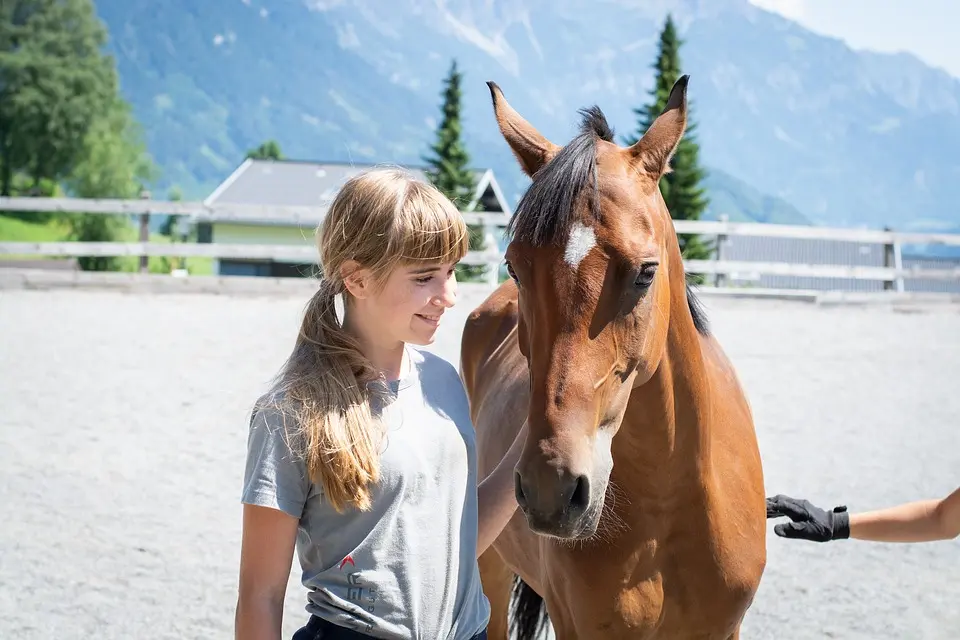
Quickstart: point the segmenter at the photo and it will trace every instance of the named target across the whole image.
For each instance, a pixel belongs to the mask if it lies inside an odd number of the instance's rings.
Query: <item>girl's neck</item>
[[[406,374],[409,364],[404,342],[384,340],[382,331],[378,331],[376,327],[369,326],[362,314],[346,310],[343,325],[344,330],[359,341],[363,354],[380,373],[389,381],[398,380]]]

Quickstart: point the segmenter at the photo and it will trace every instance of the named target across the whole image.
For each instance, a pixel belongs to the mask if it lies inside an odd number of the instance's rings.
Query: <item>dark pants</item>
[[[355,631],[341,627],[315,616],[311,616],[307,624],[295,633],[292,640],[365,640],[372,637]],[[485,630],[474,636],[471,640],[487,640],[487,634]]]

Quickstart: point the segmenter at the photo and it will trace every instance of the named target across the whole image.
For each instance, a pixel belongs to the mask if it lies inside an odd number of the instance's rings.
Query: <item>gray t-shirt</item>
[[[339,515],[324,498],[322,486],[309,480],[304,461],[291,450],[279,411],[268,405],[255,411],[251,419],[242,502],[277,508],[299,519],[297,549],[302,571],[301,583],[308,589],[307,611],[334,623],[377,638],[467,640],[487,627],[490,606],[482,591],[476,555],[478,529],[476,441],[464,388],[454,366],[429,352],[409,347],[410,374],[391,384],[391,399],[373,409],[381,413],[388,434],[380,462],[381,480],[373,490],[371,511],[348,510]]]

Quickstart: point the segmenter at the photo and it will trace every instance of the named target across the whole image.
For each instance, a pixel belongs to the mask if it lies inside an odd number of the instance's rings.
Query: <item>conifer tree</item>
[[[462,139],[461,110],[462,91],[461,86],[463,77],[454,58],[443,84],[442,99],[442,116],[436,134],[436,140],[431,146],[432,155],[423,158],[429,167],[426,173],[431,182],[462,211],[467,210],[476,188],[476,178],[469,166],[470,158]],[[462,281],[474,281],[480,279],[487,267],[482,266],[458,265],[457,278]],[[472,225],[469,229],[470,241],[469,250],[476,251],[483,249],[483,237],[481,227]],[[479,207],[475,206],[472,211],[477,211]]]
[[[671,161],[671,171],[660,179],[660,188],[670,214],[675,219],[698,220],[709,203],[705,190],[700,183],[706,175],[699,162],[699,148],[694,135],[696,128],[688,106],[688,121],[686,131]],[[650,103],[644,107],[633,110],[638,118],[638,128],[635,134],[623,140],[627,144],[634,144],[650,126],[665,107],[672,87],[681,75],[680,48],[682,44],[671,16],[668,14],[660,35],[658,55],[653,66],[656,76]],[[708,259],[712,253],[711,248],[704,240],[694,235],[679,236],[681,251],[685,259]],[[692,277],[699,282],[703,277]]]

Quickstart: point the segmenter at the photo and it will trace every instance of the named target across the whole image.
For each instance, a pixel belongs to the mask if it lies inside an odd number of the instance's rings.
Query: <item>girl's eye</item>
[[[423,277],[416,278],[416,282],[420,284],[427,284],[432,278],[432,276],[421,276]]]

